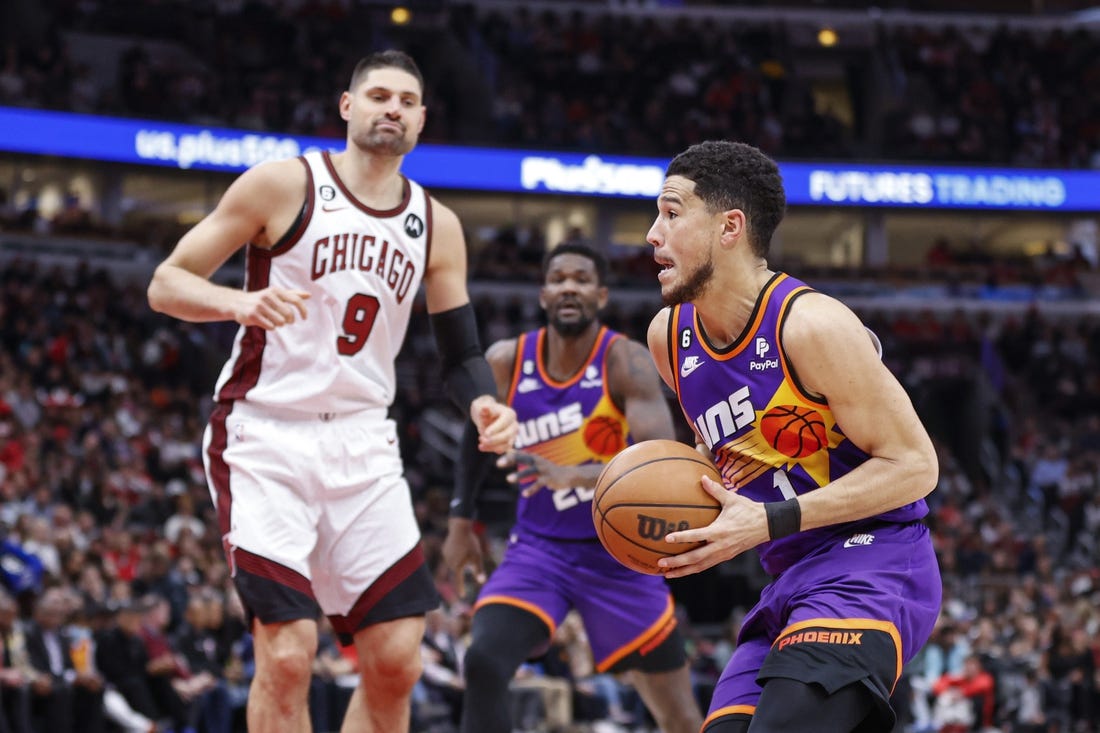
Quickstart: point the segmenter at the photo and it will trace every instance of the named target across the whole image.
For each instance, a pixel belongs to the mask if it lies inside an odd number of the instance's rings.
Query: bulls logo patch
[[[425,226],[423,221],[415,214],[409,213],[404,222],[404,230],[407,235],[414,238],[420,237],[424,232]]]

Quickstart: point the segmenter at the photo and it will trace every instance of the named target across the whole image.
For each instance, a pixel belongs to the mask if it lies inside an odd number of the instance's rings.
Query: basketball
[[[621,422],[609,416],[596,416],[589,420],[584,427],[583,435],[586,446],[595,454],[602,457],[613,456],[624,448],[625,444]]]
[[[623,565],[641,573],[656,575],[662,573],[656,562],[662,558],[686,552],[702,543],[667,543],[664,538],[670,532],[702,527],[711,523],[720,511],[720,504],[703,489],[700,480],[704,475],[720,482],[719,472],[706,458],[691,446],[672,440],[648,440],[626,448],[608,463],[597,480],[592,504],[593,518],[598,537],[609,553]]]
[[[791,405],[783,405],[772,408],[760,419],[759,432],[775,450],[791,458],[798,459],[810,456],[828,445],[826,426],[820,413],[810,408]]]

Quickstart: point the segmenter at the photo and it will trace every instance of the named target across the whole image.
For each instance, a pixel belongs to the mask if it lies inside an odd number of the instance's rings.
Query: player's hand
[[[483,395],[472,402],[470,408],[470,415],[479,432],[479,451],[503,454],[511,448],[518,433],[518,423],[515,411],[510,407],[487,395]]]
[[[767,520],[763,503],[754,501],[726,488],[723,484],[703,475],[701,479],[703,488],[720,503],[722,507],[719,514],[712,523],[705,527],[669,533],[666,537],[667,542],[679,543],[705,542],[702,546],[681,554],[662,558],[657,562],[666,577],[677,578],[700,572],[732,558],[768,540]]]
[[[545,487],[554,490],[567,490],[575,487],[577,482],[572,467],[561,466],[543,457],[523,451],[510,451],[497,460],[497,467],[509,471],[506,476],[507,481],[514,485],[530,481],[529,485],[525,486],[522,495],[527,498]]]
[[[460,592],[467,568],[479,584],[484,584],[486,578],[483,555],[480,541],[473,529],[473,520],[459,517],[451,517],[448,522],[448,531],[441,550],[444,565],[452,577],[457,588]]]
[[[241,300],[236,308],[235,320],[243,326],[258,326],[266,330],[270,330],[293,323],[299,318],[305,320],[307,316],[305,301],[311,296],[308,292],[301,290],[269,287],[258,291],[240,293]]]

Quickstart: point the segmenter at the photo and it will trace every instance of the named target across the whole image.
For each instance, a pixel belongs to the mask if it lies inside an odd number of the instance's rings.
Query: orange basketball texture
[[[797,459],[810,456],[828,445],[827,430],[823,419],[819,412],[810,408],[791,405],[781,405],[771,409],[761,417],[759,428],[761,434],[772,447],[784,455]]]
[[[645,574],[660,574],[659,559],[691,550],[701,543],[667,543],[664,539],[669,532],[706,526],[716,518],[720,510],[720,504],[701,487],[700,479],[704,474],[721,483],[717,469],[692,447],[673,440],[651,440],[638,443],[623,450],[606,466],[597,480],[592,504],[593,518],[598,537],[609,553],[625,566]]]
[[[588,448],[595,454],[601,456],[613,456],[625,447],[625,440],[623,434],[621,422],[611,417],[605,416],[597,416],[587,421],[583,430],[584,441]]]

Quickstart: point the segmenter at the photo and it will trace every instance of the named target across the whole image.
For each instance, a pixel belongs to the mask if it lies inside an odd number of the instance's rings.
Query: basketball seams
[[[709,469],[715,468],[703,459],[684,456],[663,456],[648,460],[631,467],[615,478],[605,487],[598,491],[594,499],[594,506],[603,518],[605,512],[600,506],[601,501],[611,490],[617,484],[625,477],[638,470],[650,465],[664,461],[684,461],[701,465]],[[604,474],[615,464],[615,458],[602,469]],[[597,486],[600,480],[597,479]]]

